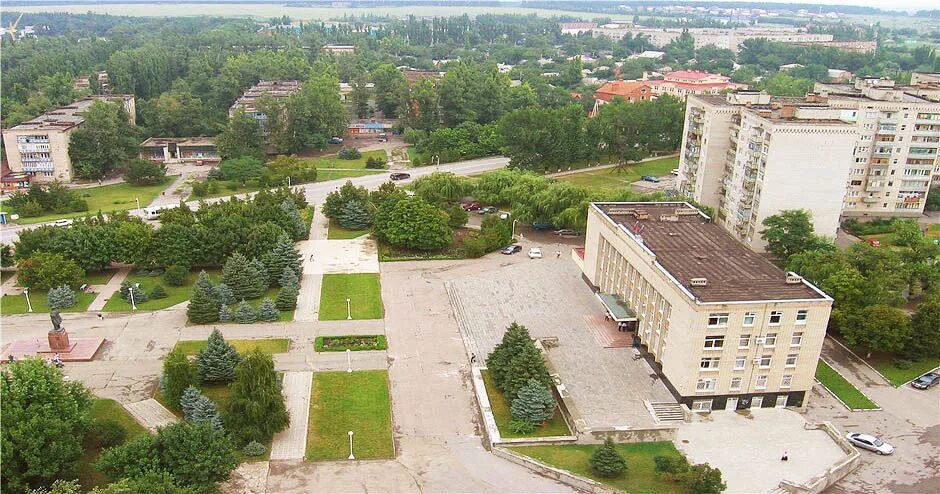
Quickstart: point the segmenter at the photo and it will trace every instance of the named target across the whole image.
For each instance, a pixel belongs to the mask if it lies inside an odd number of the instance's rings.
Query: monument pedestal
[[[70,344],[68,333],[64,330],[58,331],[53,330],[48,332],[48,340],[50,352],[62,353],[71,351],[72,347]]]

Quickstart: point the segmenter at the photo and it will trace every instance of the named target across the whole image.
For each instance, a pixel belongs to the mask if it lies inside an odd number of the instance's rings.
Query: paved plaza
[[[587,428],[616,427],[642,428],[656,425],[643,401],[668,402],[675,400],[645,360],[633,360],[634,350],[630,348],[609,348],[610,339],[598,336],[598,316],[603,324],[604,307],[582,280],[581,272],[570,258],[567,248],[547,246],[542,250],[549,253],[564,248],[563,256],[549,255],[542,259],[531,260],[521,255],[513,256],[515,263],[498,265],[455,280],[449,284],[458,320],[469,350],[483,360],[500,340],[506,327],[514,321],[526,326],[534,338],[558,338],[558,345],[549,349],[546,355],[564,383]]]

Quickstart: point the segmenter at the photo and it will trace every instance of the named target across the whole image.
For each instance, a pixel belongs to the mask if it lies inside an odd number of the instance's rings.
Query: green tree
[[[427,77],[422,77],[410,89],[405,107],[402,111],[404,123],[409,127],[422,130],[430,130],[439,127],[441,123],[441,114],[440,99],[435,81]]]
[[[125,182],[135,185],[153,185],[163,183],[166,179],[166,168],[159,164],[147,160],[139,159],[133,159],[128,162],[126,171],[124,177]]]
[[[250,324],[256,322],[258,319],[258,313],[247,301],[243,300],[237,304],[234,312],[233,313],[233,320],[240,324]]]
[[[68,285],[63,285],[61,286],[50,289],[48,293],[48,303],[50,310],[61,310],[72,307],[77,306],[77,299],[74,291]]]
[[[626,462],[616,449],[612,440],[608,438],[603,445],[595,449],[588,461],[589,465],[594,473],[602,477],[615,477],[623,473],[627,468]]]
[[[184,394],[184,398],[190,398],[186,407],[182,407],[187,421],[197,424],[206,424],[210,426],[215,430],[220,430],[222,427],[222,421],[221,416],[214,402],[196,389],[190,386]],[[192,389],[196,393],[191,393]]]
[[[691,465],[682,475],[683,482],[693,494],[719,494],[727,488],[727,484],[722,481],[722,475],[719,469],[710,467],[707,463]]]
[[[323,215],[331,219],[338,219],[343,208],[348,202],[357,201],[365,204],[369,198],[369,191],[363,187],[357,187],[353,185],[351,181],[347,181],[339,190],[331,192],[327,195],[323,205]]]
[[[103,101],[96,101],[83,112],[84,123],[81,127],[70,134],[69,155],[78,176],[86,178],[100,178],[111,170],[120,168],[137,153],[137,137],[135,128],[129,123],[129,118],[123,107],[117,104]]]
[[[230,322],[235,318],[229,306],[227,305],[221,305],[218,315],[218,321],[224,323]]]
[[[265,292],[265,288],[263,281],[266,277],[262,278],[262,273],[258,270],[256,266],[252,266],[245,256],[237,252],[229,256],[223,267],[221,281],[231,288],[236,300],[253,299],[260,297]]]
[[[371,223],[371,218],[368,211],[363,203],[358,201],[349,201],[343,207],[337,219],[340,225],[344,228],[351,230],[367,229]]]
[[[193,287],[190,301],[187,307],[187,316],[189,321],[196,324],[204,324],[218,321],[220,308],[221,305],[216,288],[209,279],[205,271],[201,271]]]
[[[177,287],[185,285],[190,271],[185,266],[172,265],[166,268],[162,276],[163,280],[167,285]]]
[[[531,341],[523,347],[509,360],[503,381],[503,391],[511,403],[517,396],[519,392],[530,380],[534,380],[547,387],[552,385],[552,381],[549,375],[546,363],[540,352]]]
[[[216,291],[219,302],[221,305],[226,306],[234,304],[236,301],[233,291],[224,283],[220,283],[215,287]]]
[[[66,382],[60,369],[46,365],[42,359],[24,359],[7,365],[0,375],[0,393],[4,397],[0,403],[0,418],[4,426],[0,429],[3,468],[0,474],[0,484],[6,492],[23,492],[28,488],[48,485],[58,478],[66,478],[75,471],[83,452],[82,441],[89,423],[90,393],[77,381]]]
[[[554,414],[556,404],[551,392],[541,383],[531,378],[519,391],[516,397],[511,404],[511,413],[513,418],[519,420],[526,420],[536,424],[540,424],[551,418]]]
[[[841,327],[841,331],[846,340],[850,345],[860,347],[866,350],[869,358],[874,350],[892,353],[900,351],[905,345],[910,337],[910,322],[909,317],[903,310],[885,305],[879,304],[865,307],[847,316],[847,323]]]
[[[247,155],[239,157],[227,159],[222,161],[218,169],[223,179],[238,182],[243,184],[251,180],[257,180],[267,175],[269,171],[264,165],[262,161],[256,157]]]
[[[761,236],[768,244],[767,250],[785,262],[792,256],[805,251],[814,250],[820,246],[822,241],[815,235],[810,212],[802,210],[783,210],[778,214],[767,217],[761,222],[765,229],[759,232]]]
[[[282,395],[280,378],[274,368],[274,363],[271,355],[263,352],[259,348],[248,352],[236,368],[236,381],[231,385],[232,393],[225,414],[225,423],[234,436],[243,444],[253,440],[265,443],[275,434],[288,426],[289,418]]]
[[[161,396],[170,406],[178,408],[180,405],[180,400],[183,394],[188,387],[197,385],[199,381],[199,373],[196,367],[180,349],[174,348],[167,356],[163,364],[163,373],[161,379],[160,386]]]
[[[417,197],[408,197],[393,203],[386,202],[378,211],[373,220],[375,233],[379,238],[397,246],[426,251],[442,249],[450,245],[453,239],[453,233],[448,224],[448,215],[438,208],[429,204]]]
[[[144,124],[152,135],[164,137],[181,137],[203,135],[211,131],[218,121],[204,102],[193,94],[185,84],[181,84],[170,91],[162,94],[158,97],[147,101],[141,101],[139,112]]]
[[[459,228],[465,226],[469,219],[469,216],[467,212],[461,204],[452,204],[445,209],[445,212],[448,216],[448,225],[452,228]]]
[[[196,494],[196,491],[190,488],[179,487],[176,483],[176,479],[169,473],[164,471],[148,471],[132,478],[124,478],[111,483],[104,487],[96,487],[91,494],[137,494],[143,492],[150,494]]]
[[[309,235],[309,226],[301,217],[296,203],[291,198],[286,198],[279,205],[280,210],[286,215],[289,220],[289,225],[290,229],[285,231],[292,234],[292,238],[295,240],[306,239]]]
[[[17,264],[18,279],[21,284],[32,289],[45,290],[64,285],[69,286],[78,286],[86,274],[74,261],[56,253],[40,252],[34,252],[30,258],[20,260]]]
[[[294,246],[293,241],[285,234],[278,237],[277,242],[271,252],[264,256],[263,260],[266,267],[267,275],[272,284],[276,281],[278,286],[280,286],[280,280],[286,268],[299,275],[302,270],[301,256],[298,250]]]
[[[258,319],[261,321],[276,321],[279,315],[277,309],[273,300],[267,297],[258,307]]]
[[[352,89],[351,98],[357,117],[361,119],[367,118],[371,114],[371,110],[369,102],[371,94],[369,89],[365,80],[359,80],[351,81]]]
[[[232,116],[225,128],[216,139],[216,146],[221,157],[227,159],[245,157],[251,157],[262,161],[265,156],[265,147],[263,135],[257,121],[239,108]]]
[[[200,390],[194,386],[188,386],[180,397],[180,409],[183,413],[187,419],[194,411],[199,400],[203,396]]]
[[[200,377],[205,383],[222,383],[234,381],[235,376],[235,366],[241,360],[234,346],[227,342],[218,329],[214,328],[208,339],[205,347],[197,354],[196,361]]]
[[[532,339],[526,327],[513,321],[507,328],[503,335],[501,342],[495,346],[491,353],[487,357],[486,362],[489,373],[497,387],[503,389],[507,370],[512,357],[519,352],[524,347],[530,344]]]
[[[296,272],[285,266],[279,281],[281,288],[279,291],[275,304],[277,309],[287,311],[296,309],[297,299],[299,295],[299,278]]]
[[[907,346],[905,353],[915,358],[932,357],[940,356],[940,297],[933,296],[921,302],[912,316],[910,322],[911,332],[911,338]]]
[[[431,204],[438,204],[446,202],[459,200],[467,191],[467,186],[465,180],[449,172],[436,172],[418,179],[413,184],[413,188],[415,196]]]
[[[765,77],[758,83],[757,88],[770,94],[776,96],[786,96],[797,97],[804,96],[813,89],[814,81],[810,79],[796,78],[784,72],[779,72],[768,77]]]
[[[924,237],[916,220],[911,220],[895,219],[892,223],[894,238],[893,243],[896,245],[910,247],[922,241]]]
[[[508,76],[499,73],[495,63],[481,63],[462,60],[451,65],[440,83],[440,108],[444,123],[449,126],[455,126],[464,122],[474,121],[478,123],[487,123],[497,120],[508,108],[508,99],[510,84]]]
[[[400,115],[402,109],[408,93],[408,84],[404,75],[391,64],[381,64],[370,74],[374,84],[375,99],[377,108],[383,113],[386,118],[394,118]]]

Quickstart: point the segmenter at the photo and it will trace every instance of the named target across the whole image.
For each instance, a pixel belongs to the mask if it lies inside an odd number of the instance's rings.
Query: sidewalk
[[[119,269],[111,278],[107,284],[103,285],[90,285],[87,289],[92,292],[98,293],[97,297],[93,301],[86,310],[90,312],[94,312],[101,311],[107,302],[113,294],[119,291],[121,284],[131,272],[132,268],[128,266],[124,266]]]
[[[594,166],[548,174],[546,176],[554,178],[583,172],[606,169],[613,168],[621,165],[618,163],[611,164]],[[669,155],[664,155],[646,158],[636,162],[626,165],[630,166],[656,160],[674,157],[678,157],[678,154],[671,154]]]
[[[186,198],[187,194],[178,195],[173,192],[178,188],[188,179],[189,175],[188,173],[181,173],[164,191],[161,195],[157,196],[147,207],[163,206],[170,205],[177,205],[182,200]]]
[[[18,277],[18,273],[15,274],[4,282],[0,287],[0,293],[7,295],[18,295],[22,294],[22,287],[16,286],[17,281]]]
[[[886,388],[894,388],[882,376],[870,367],[859,358],[848,351],[829,337],[824,340],[821,356],[836,370],[848,379],[866,395],[872,396],[868,391],[881,392]]]
[[[295,311],[294,320],[299,321],[316,321],[318,317],[322,279],[322,273],[312,269],[316,263],[315,244],[319,241],[325,241],[328,234],[328,220],[322,213],[321,207],[314,207],[313,219],[311,225],[309,240],[298,242],[297,248],[302,257],[302,269],[297,307]]]
[[[288,372],[284,374],[282,390],[290,418],[290,422],[288,428],[278,433],[274,436],[270,454],[270,460],[280,460],[303,459],[305,454],[308,425],[310,397],[313,372]]]

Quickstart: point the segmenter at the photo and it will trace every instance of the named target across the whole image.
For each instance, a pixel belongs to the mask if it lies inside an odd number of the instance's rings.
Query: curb
[[[819,380],[814,377],[814,381],[824,388],[830,394],[841,404],[847,409],[853,412],[864,412],[881,411],[883,410],[878,403],[853,384],[840,372],[828,362],[823,359],[819,359],[822,361],[831,369],[835,372],[853,387],[857,391],[870,401],[876,405],[876,408],[870,409],[855,409],[850,407],[835,393]]]

